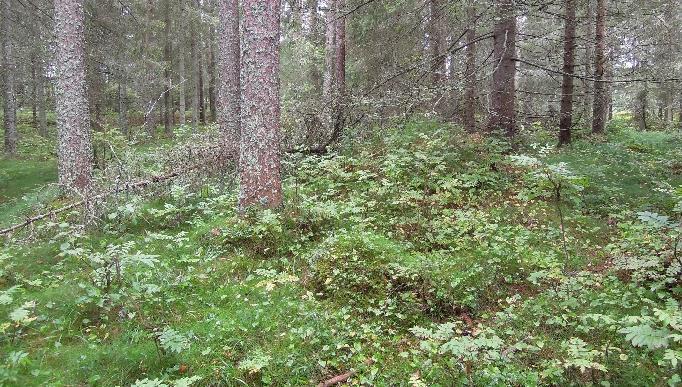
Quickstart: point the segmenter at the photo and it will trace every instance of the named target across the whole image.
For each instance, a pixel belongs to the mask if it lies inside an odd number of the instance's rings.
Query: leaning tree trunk
[[[493,67],[494,65],[492,88],[490,98],[490,119],[488,125],[489,130],[494,132],[503,131],[510,138],[514,136],[516,132],[515,96],[516,90],[515,82],[516,70],[515,56],[516,52],[515,42],[516,36],[516,21],[514,0],[496,0],[497,14],[498,18],[494,28]]]
[[[16,74],[16,70],[13,55],[13,50],[10,33],[10,5],[12,0],[0,0],[1,16],[0,36],[2,48],[3,101],[4,144],[4,150],[7,155],[12,156],[17,155],[18,135],[16,123],[16,98],[14,85]]]
[[[559,146],[571,143],[571,135],[573,108],[573,89],[575,54],[576,12],[576,0],[565,0],[565,17],[564,40],[564,56],[562,88],[560,115]]]
[[[475,116],[476,110],[476,92],[477,88],[476,69],[476,45],[475,41],[476,35],[476,10],[474,1],[469,0],[467,6],[467,12],[468,28],[465,35],[466,41],[466,52],[465,85],[463,117],[463,123],[466,131],[472,133],[476,131],[476,120]]]
[[[240,59],[239,24],[239,0],[218,0],[218,8],[219,22],[217,31],[219,44],[218,65],[218,70],[221,75],[219,79],[217,104],[218,112],[218,121],[221,133],[221,138],[224,150],[236,160],[238,156],[240,132]]]
[[[57,89],[56,100],[58,123],[58,158],[59,184],[66,193],[74,193],[86,196],[90,194],[92,183],[92,153],[85,71],[85,57],[84,18],[83,0],[55,0],[55,32],[57,47],[56,53],[57,75]]]
[[[603,133],[604,131],[608,105],[606,85],[604,81],[605,63],[606,63],[605,48],[606,6],[606,0],[597,0],[595,36],[595,74],[594,95],[593,110],[592,133]]]
[[[240,183],[239,208],[243,209],[255,205],[271,208],[279,207],[283,202],[280,169],[280,125],[279,76],[280,0],[243,0],[242,47],[241,83],[242,87],[242,116],[241,127],[242,131],[240,151]]]

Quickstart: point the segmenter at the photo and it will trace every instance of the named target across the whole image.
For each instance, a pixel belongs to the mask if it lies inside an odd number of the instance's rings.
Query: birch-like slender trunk
[[[282,203],[282,197],[280,157],[280,107],[279,92],[280,82],[279,78],[280,12],[280,0],[243,0],[243,7],[241,65],[242,108],[240,159],[240,183],[239,206],[241,210],[254,205],[271,208],[279,207]]]
[[[59,184],[66,193],[74,193],[84,196],[88,196],[92,188],[92,165],[93,159],[87,95],[87,87],[85,69],[85,49],[83,0],[55,0],[55,32],[57,47],[56,54],[57,76],[57,89],[56,100],[58,123],[58,158]]]

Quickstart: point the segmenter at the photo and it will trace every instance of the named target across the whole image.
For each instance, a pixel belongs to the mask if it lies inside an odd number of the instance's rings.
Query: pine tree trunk
[[[476,91],[477,87],[476,70],[476,44],[474,41],[476,37],[476,10],[474,0],[469,0],[467,6],[467,13],[468,27],[465,36],[467,46],[466,49],[465,90],[463,116],[463,123],[466,131],[472,133],[476,131]]]
[[[559,146],[570,144],[571,140],[571,134],[573,110],[573,90],[575,55],[576,12],[576,0],[565,0],[564,55],[562,90],[560,113]]]
[[[241,59],[242,108],[240,159],[240,181],[239,208],[243,209],[255,205],[271,208],[279,207],[282,203],[282,194],[280,168],[280,125],[279,76],[280,0],[243,0],[242,44]]]
[[[219,44],[218,69],[221,74],[218,85],[218,121],[221,132],[223,145],[226,152],[236,159],[238,158],[240,131],[240,52],[239,29],[239,0],[218,0],[218,8],[219,22],[217,31]]]
[[[516,134],[515,94],[516,90],[515,82],[516,70],[516,64],[515,60],[516,50],[515,40],[516,36],[516,27],[515,4],[514,0],[495,0],[497,19],[494,29],[493,66],[494,66],[492,88],[490,98],[490,120],[488,126],[489,130],[495,132],[501,131],[511,138]]]
[[[2,64],[3,86],[3,115],[4,137],[4,151],[7,156],[15,156],[17,152],[18,138],[16,115],[17,107],[16,103],[15,86],[16,69],[13,54],[13,48],[10,34],[12,30],[9,25],[10,21],[10,8],[11,0],[0,0],[1,14],[0,36],[2,48]]]
[[[92,183],[92,164],[93,160],[86,85],[85,64],[84,14],[83,0],[60,0],[55,2],[55,32],[57,47],[56,53],[57,77],[57,89],[56,100],[58,123],[58,158],[59,184],[65,193],[75,193],[86,196],[90,194]]]
[[[606,2],[608,0],[597,0],[595,38],[595,76],[594,93],[593,112],[592,133],[603,133],[604,131],[607,112],[607,100],[606,85],[603,81],[604,77],[606,59],[605,52]]]

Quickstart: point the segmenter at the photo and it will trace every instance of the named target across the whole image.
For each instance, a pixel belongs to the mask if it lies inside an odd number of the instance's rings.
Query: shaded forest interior
[[[682,3],[678,0],[399,0],[0,0],[0,24],[3,148],[0,160],[0,386],[28,385],[167,386],[294,386],[375,385],[379,386],[528,385],[682,386]]]

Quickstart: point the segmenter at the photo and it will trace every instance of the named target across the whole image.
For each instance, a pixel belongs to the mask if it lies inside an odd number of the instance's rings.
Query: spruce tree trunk
[[[240,131],[240,59],[239,16],[239,0],[218,0],[218,8],[219,22],[217,31],[219,44],[218,69],[221,75],[219,79],[217,104],[218,112],[218,119],[224,150],[236,160],[238,159]]]
[[[279,86],[280,0],[242,0],[243,8],[241,66],[242,108],[240,159],[240,181],[239,208],[243,210],[250,206],[257,205],[274,209],[282,205],[282,194],[280,168],[280,115]]]
[[[197,34],[196,57],[197,63],[196,61],[197,69],[199,98],[199,116],[201,124],[206,125],[205,93],[204,95],[204,48],[203,46],[201,30],[199,29]]]
[[[120,80],[118,87],[118,98],[119,126],[122,134],[127,137],[129,136],[128,108],[127,99],[127,86],[124,80]]]
[[[324,104],[322,110],[322,122],[328,133],[333,132],[334,120],[334,107],[336,98],[335,93],[335,81],[336,47],[336,8],[337,0],[326,0],[327,6],[325,13],[325,53],[322,98]]]
[[[432,86],[439,86],[444,78],[445,72],[445,57],[442,53],[444,42],[442,27],[442,20],[443,0],[429,0],[429,9],[428,34],[429,56],[431,76]]]
[[[40,136],[44,137],[48,137],[47,118],[47,112],[46,114],[47,107],[46,80],[44,72],[44,67],[42,66],[42,62],[40,62],[38,77],[37,97],[38,113],[38,131]]]
[[[171,30],[171,16],[172,0],[165,0],[165,15],[164,37],[165,41],[164,46],[164,77],[165,81],[163,97],[164,99],[164,132],[166,137],[172,137],[173,133],[172,128],[172,118],[171,120],[172,108],[171,94],[172,82],[171,72],[172,64],[172,53]]]
[[[216,63],[215,30],[212,24],[209,28],[209,58],[208,73],[209,81],[208,92],[210,112],[210,116],[211,122],[217,122],[216,89],[216,69],[217,65]]]
[[[595,76],[594,93],[593,112],[592,133],[602,133],[604,132],[608,100],[607,102],[606,84],[602,81],[604,80],[605,64],[606,60],[605,51],[606,4],[607,0],[597,0],[595,32]]]
[[[74,193],[84,196],[88,196],[92,187],[92,165],[93,159],[86,84],[85,65],[84,12],[82,0],[55,0],[55,32],[57,47],[56,54],[57,76],[57,87],[56,102],[58,122],[58,160],[59,184],[65,193]]]
[[[15,85],[16,69],[13,54],[13,46],[10,35],[11,31],[10,22],[10,7],[13,0],[0,0],[1,13],[0,30],[0,36],[2,48],[2,65],[3,87],[3,115],[4,137],[4,153],[12,158],[17,153],[18,137],[16,117],[17,105],[15,91]]]
[[[192,122],[193,130],[196,132],[198,128],[200,117],[201,80],[200,82],[201,75],[201,71],[199,59],[199,53],[198,53],[195,21],[192,21],[190,36],[190,51],[192,66],[192,81],[193,85],[192,102]]]
[[[467,6],[467,15],[468,27],[465,36],[467,46],[466,51],[465,88],[463,116],[463,121],[464,127],[467,132],[472,133],[476,131],[476,91],[477,87],[476,70],[476,44],[474,41],[476,37],[476,10],[474,0],[469,0]]]
[[[576,12],[576,0],[565,0],[564,55],[562,90],[560,113],[559,146],[570,144],[571,140],[571,134],[573,110],[573,90],[575,55]]]
[[[185,62],[185,53],[181,47],[179,50],[179,73],[181,85],[180,83],[179,88],[179,121],[180,125],[186,125],[186,86],[188,82],[186,81]]]
[[[334,131],[331,140],[334,141],[339,138],[343,129],[344,121],[344,114],[346,87],[346,17],[342,15],[345,9],[346,0],[337,0],[337,10],[335,40],[335,72],[334,79],[336,88],[335,92],[336,96],[336,102],[334,108]]]
[[[490,118],[488,126],[490,131],[501,131],[511,138],[516,134],[515,94],[516,90],[515,82],[516,68],[515,56],[516,52],[516,27],[515,0],[495,0],[497,16],[493,34],[494,40],[493,64],[494,68],[490,100]]]
[[[582,80],[583,89],[582,106],[582,121],[587,125],[591,125],[592,119],[592,114],[593,88],[591,82],[587,80]],[[586,5],[585,19],[583,36],[590,38],[595,35],[594,26],[594,0],[587,0]],[[583,64],[586,77],[590,78],[594,76],[593,71],[593,65],[595,61],[594,54],[594,45],[587,43],[585,43],[584,64]]]
[[[37,56],[34,50],[31,54],[30,63],[31,61],[31,98],[32,120],[33,128],[38,129],[38,125],[37,102],[38,94],[37,90],[38,86],[37,73],[38,73],[37,66]]]

